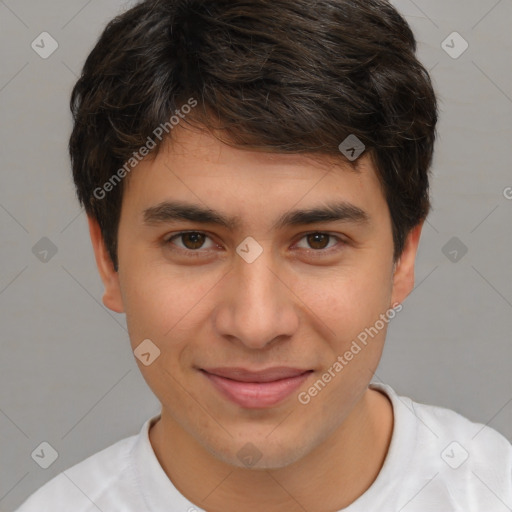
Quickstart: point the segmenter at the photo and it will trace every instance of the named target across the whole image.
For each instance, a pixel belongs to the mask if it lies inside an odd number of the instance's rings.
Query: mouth
[[[199,369],[221,395],[243,408],[258,409],[270,407],[278,404],[291,395],[309,377],[313,370],[284,367],[276,367],[258,371],[251,371],[239,367],[235,368],[219,368]]]

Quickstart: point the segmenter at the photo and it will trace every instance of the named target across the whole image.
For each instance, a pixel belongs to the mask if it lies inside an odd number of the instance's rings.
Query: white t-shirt
[[[368,490],[342,512],[510,512],[512,508],[512,445],[504,436],[489,427],[473,422],[449,409],[416,403],[407,397],[398,396],[390,386],[371,382],[370,387],[384,392],[392,402],[394,414],[394,427],[391,443],[383,466],[377,478]],[[27,499],[16,512],[203,512],[202,508],[190,502],[176,489],[159,464],[149,440],[149,427],[159,416],[146,420],[139,434],[126,438],[95,454],[53,478]]]

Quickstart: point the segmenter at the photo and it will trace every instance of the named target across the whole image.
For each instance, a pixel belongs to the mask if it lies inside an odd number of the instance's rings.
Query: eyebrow
[[[145,209],[143,213],[144,223],[150,225],[167,223],[178,220],[183,220],[203,224],[211,224],[224,227],[231,230],[235,230],[241,227],[242,223],[240,218],[235,216],[229,217],[220,212],[195,204],[179,201],[165,201],[154,206]],[[370,216],[359,207],[345,201],[329,203],[320,206],[302,210],[293,210],[285,213],[277,219],[271,229],[281,229],[285,227],[337,221],[342,221],[360,224],[370,224]]]

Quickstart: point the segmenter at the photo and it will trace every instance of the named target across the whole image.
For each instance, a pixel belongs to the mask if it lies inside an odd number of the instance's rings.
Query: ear
[[[394,270],[392,294],[392,305],[398,303],[402,303],[414,288],[414,266],[421,233],[424,221],[422,221],[410,231],[406,239],[403,252],[396,264]]]
[[[89,229],[91,240],[95,255],[96,262],[105,290],[103,297],[103,304],[108,308],[118,313],[123,313],[124,309],[123,304],[119,281],[119,273],[115,271],[113,263],[105,246],[104,240],[98,222],[90,216],[88,216]]]

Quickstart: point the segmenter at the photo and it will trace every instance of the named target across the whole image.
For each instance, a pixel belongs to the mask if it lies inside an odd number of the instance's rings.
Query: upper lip
[[[273,367],[257,371],[252,371],[239,367],[220,367],[218,368],[203,368],[202,370],[210,374],[243,382],[269,382],[297,376],[313,370],[287,367]]]

